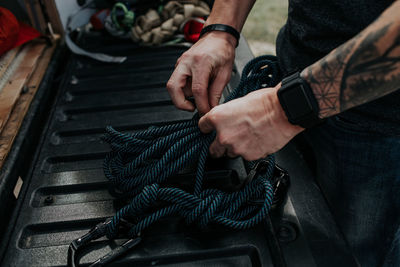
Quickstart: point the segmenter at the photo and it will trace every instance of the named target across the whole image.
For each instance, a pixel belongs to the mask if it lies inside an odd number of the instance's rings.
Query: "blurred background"
[[[275,54],[275,43],[277,35],[280,29],[284,24],[286,22],[288,9],[288,0],[257,0],[244,26],[242,33],[246,38],[255,56],[267,54]]]

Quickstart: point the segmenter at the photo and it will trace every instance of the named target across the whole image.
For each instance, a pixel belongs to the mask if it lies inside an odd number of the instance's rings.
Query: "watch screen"
[[[306,95],[305,88],[301,85],[299,85],[299,86],[301,90],[298,90],[298,88],[294,88],[290,90],[287,90],[283,95],[286,104],[288,108],[288,110],[292,118],[298,118],[306,115],[312,112],[312,107],[307,98],[307,93]]]

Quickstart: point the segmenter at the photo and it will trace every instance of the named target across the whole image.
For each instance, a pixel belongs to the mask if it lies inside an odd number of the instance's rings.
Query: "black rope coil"
[[[135,236],[155,222],[164,217],[176,215],[183,216],[188,224],[194,223],[201,227],[205,227],[211,223],[219,224],[234,229],[246,229],[254,226],[264,220],[272,204],[273,198],[273,191],[271,183],[275,164],[273,155],[268,157],[268,167],[264,174],[256,177],[238,192],[229,193],[214,189],[203,189],[205,163],[208,155],[209,146],[215,138],[216,133],[202,134],[198,127],[199,116],[196,114],[191,120],[160,127],[154,127],[131,134],[121,133],[107,126],[105,139],[110,145],[111,151],[106,157],[104,163],[104,173],[117,189],[128,194],[131,198],[130,203],[118,211],[107,228],[107,237],[112,238],[116,236],[121,219],[137,218],[128,235]],[[244,69],[241,80],[237,88],[227,97],[225,102],[244,96],[251,92],[262,88],[275,86],[280,80],[281,76],[276,58],[272,56],[263,56],[251,60]],[[178,188],[161,187],[160,185],[173,175],[193,164],[197,164],[194,192],[190,193]],[[163,203],[158,210],[152,212],[153,207],[158,206]],[[249,162],[249,168],[257,162]],[[261,205],[250,204],[256,202]]]

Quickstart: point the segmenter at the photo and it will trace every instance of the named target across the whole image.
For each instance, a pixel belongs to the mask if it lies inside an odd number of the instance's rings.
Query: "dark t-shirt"
[[[278,36],[277,43],[277,53],[281,67],[285,75],[289,73],[302,70],[321,58],[340,45],[350,39],[361,31],[374,21],[382,12],[392,4],[395,0],[289,0],[289,11],[287,23],[281,30]],[[370,131],[391,135],[400,135],[400,90],[371,102],[349,110],[339,115],[344,119]]]

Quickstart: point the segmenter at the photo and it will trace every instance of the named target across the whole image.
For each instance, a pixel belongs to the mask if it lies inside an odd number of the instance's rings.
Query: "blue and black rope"
[[[191,120],[160,127],[152,127],[146,130],[130,134],[121,133],[108,126],[105,139],[111,146],[111,151],[106,157],[104,163],[104,173],[117,189],[130,195],[132,199],[129,204],[118,211],[107,228],[107,236],[111,238],[115,237],[122,219],[137,218],[136,222],[129,232],[130,236],[135,236],[155,222],[164,217],[175,215],[183,216],[188,224],[196,224],[201,227],[205,227],[211,223],[219,224],[234,229],[246,229],[254,226],[264,220],[268,213],[273,201],[273,191],[271,180],[275,164],[273,154],[267,158],[269,163],[265,174],[256,177],[239,191],[230,193],[215,189],[203,189],[203,181],[205,165],[209,147],[215,137],[215,133],[203,134],[198,127],[199,116],[195,115]],[[275,56],[263,56],[251,60],[244,69],[240,83],[234,91],[226,98],[226,102],[245,95],[260,88],[275,86],[281,79]],[[195,163],[197,167],[193,194],[178,188],[163,187],[159,184],[166,182],[169,177]],[[163,204],[157,211],[149,212],[159,203]],[[262,204],[258,205],[250,204],[255,202],[260,203],[260,199]],[[253,166],[255,162],[249,162],[249,167]]]

